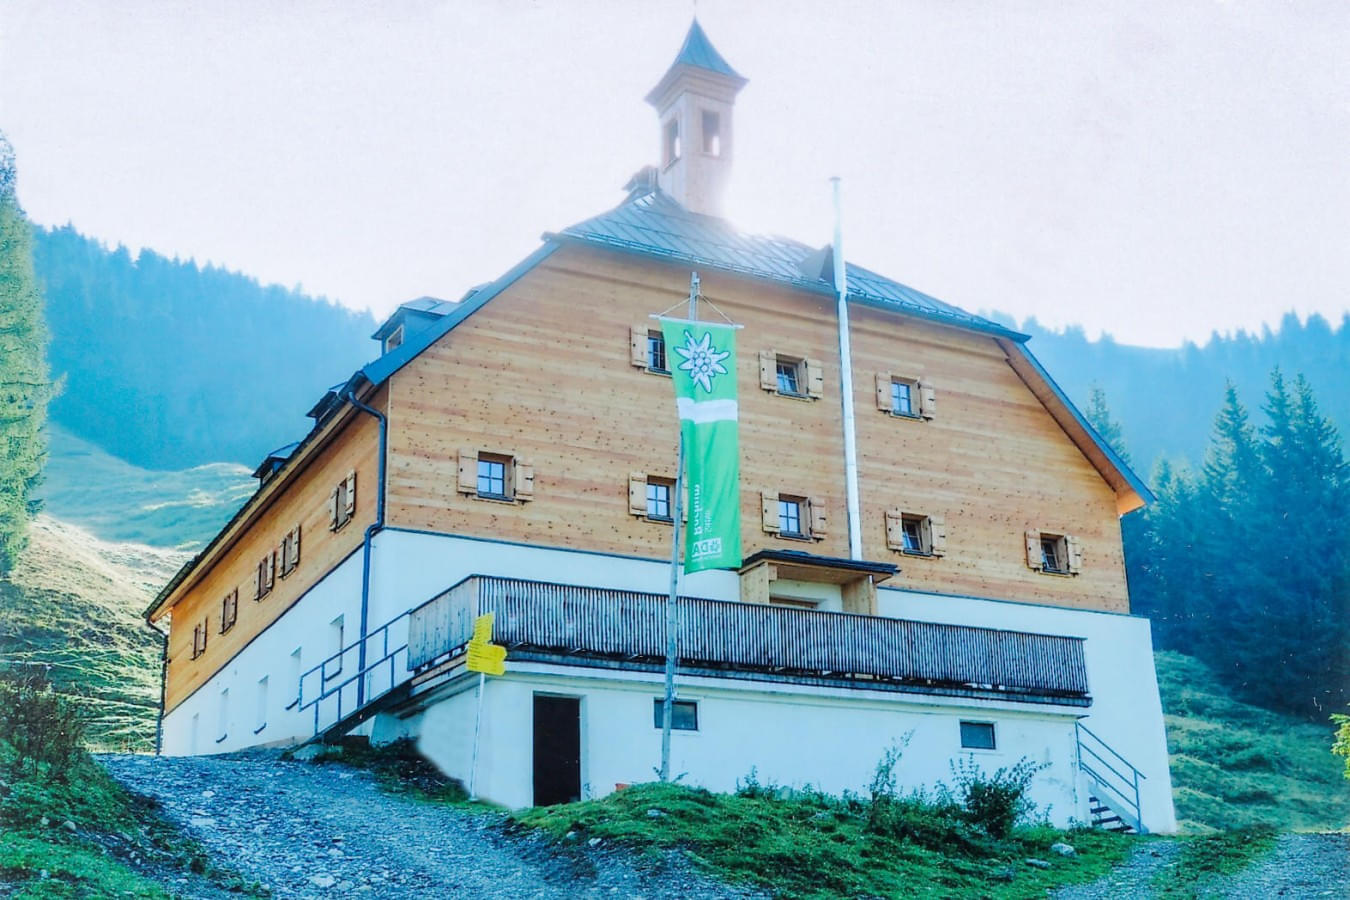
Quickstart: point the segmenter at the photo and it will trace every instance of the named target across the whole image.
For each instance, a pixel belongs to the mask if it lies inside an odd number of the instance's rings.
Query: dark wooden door
[[[535,695],[533,699],[533,767],[534,805],[542,806],[580,800],[580,702],[578,698],[572,698]]]

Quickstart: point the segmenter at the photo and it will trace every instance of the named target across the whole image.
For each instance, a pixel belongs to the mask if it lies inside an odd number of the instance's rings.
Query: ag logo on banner
[[[686,460],[686,479],[689,509],[686,529],[685,573],[740,566],[738,411],[736,381],[735,328],[729,325],[663,318],[661,324],[674,384]]]

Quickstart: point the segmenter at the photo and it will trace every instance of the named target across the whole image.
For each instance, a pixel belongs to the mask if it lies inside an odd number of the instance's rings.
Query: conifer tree
[[[16,199],[14,155],[6,139],[0,134],[0,454],[0,564],[0,574],[9,570],[26,543],[27,525],[39,506],[33,494],[40,481],[45,460],[44,422],[51,389],[45,358],[46,339],[41,298],[34,275],[31,252],[31,228]]]

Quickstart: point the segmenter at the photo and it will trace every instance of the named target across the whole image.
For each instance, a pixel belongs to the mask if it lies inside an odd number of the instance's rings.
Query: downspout
[[[355,408],[374,417],[379,424],[379,436],[376,519],[365,531],[363,542],[363,567],[359,635],[357,693],[357,709],[361,708],[365,702],[366,639],[368,630],[372,543],[373,536],[383,528],[385,515],[385,487],[387,439],[387,417],[377,410],[365,404],[356,397],[354,389],[349,388],[345,391],[346,397]]]
[[[167,632],[163,631],[147,618],[145,622],[146,626],[158,635],[161,642],[161,688],[156,720],[155,751],[156,757],[162,754],[163,723],[167,686],[168,636]]]
[[[832,178],[835,213],[835,223],[833,249],[833,279],[837,292],[837,313],[839,336],[842,406],[848,533],[850,559],[862,560],[861,522],[860,514],[850,330],[847,297],[848,292],[845,260],[842,248],[842,214],[841,181],[837,176]]]

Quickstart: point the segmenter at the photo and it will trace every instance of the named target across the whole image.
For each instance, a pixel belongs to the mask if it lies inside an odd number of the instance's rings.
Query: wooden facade
[[[244,513],[162,605],[171,611],[165,696],[166,713],[188,697],[347,556],[362,546],[364,529],[374,521],[378,472],[378,426],[372,417],[349,410],[321,431],[306,453],[263,485]],[[354,475],[353,514],[337,531],[331,530],[333,491]],[[255,600],[259,564],[284,550],[294,545],[294,567],[283,577],[283,559],[273,563],[271,586],[261,599]],[[221,619],[226,596],[237,596],[236,621],[222,634]],[[194,657],[193,636],[205,624],[205,650]],[[288,540],[298,530],[298,547]],[[383,397],[376,400],[376,408],[384,407]]]

